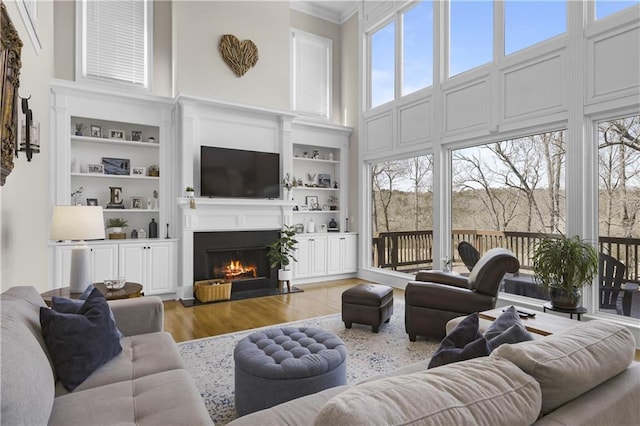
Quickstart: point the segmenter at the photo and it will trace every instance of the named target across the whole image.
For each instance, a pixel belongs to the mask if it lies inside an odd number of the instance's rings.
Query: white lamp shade
[[[103,209],[99,206],[54,206],[50,234],[50,238],[54,240],[81,240],[104,239],[105,235]]]

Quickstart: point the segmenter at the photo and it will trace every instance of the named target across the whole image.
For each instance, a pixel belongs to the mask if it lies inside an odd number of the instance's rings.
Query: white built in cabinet
[[[302,279],[312,278],[316,279],[320,277],[330,279],[336,276],[355,273],[357,269],[357,235],[353,233],[319,233],[315,234],[300,234],[295,237],[298,242],[295,255],[296,261],[293,268],[294,278],[298,282]]]
[[[127,240],[107,240],[91,243],[92,276],[95,283],[110,277],[124,276],[127,280],[143,284],[145,295],[176,292],[177,241],[164,238],[177,230],[177,212],[174,201],[177,191],[174,184],[176,150],[172,130],[173,99],[94,88],[71,82],[56,81],[51,85],[52,99],[52,191],[55,205],[70,205],[75,203],[70,194],[82,188],[82,195],[76,199],[78,204],[86,205],[91,201],[104,208],[104,219],[119,218],[128,221]],[[69,263],[71,244],[51,243],[51,288],[68,287]],[[143,229],[147,232],[152,219],[158,223],[158,239],[139,240],[131,239],[131,231]],[[122,208],[108,208],[112,187],[121,188]],[[134,247],[139,248],[138,258],[134,258]],[[112,165],[108,169],[104,166],[107,160]]]

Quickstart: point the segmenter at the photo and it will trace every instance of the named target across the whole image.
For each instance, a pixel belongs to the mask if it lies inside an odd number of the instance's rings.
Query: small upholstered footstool
[[[318,392],[328,388],[346,384],[346,364],[347,350],[342,340],[332,333],[315,328],[282,327],[270,329],[254,333],[240,340],[234,349],[235,373],[235,409],[240,416],[271,407],[296,398]]]
[[[377,333],[381,324],[389,321],[393,312],[393,291],[391,287],[377,284],[360,284],[347,290],[342,293],[342,319],[348,329],[352,327],[352,323],[371,325],[374,333]]]

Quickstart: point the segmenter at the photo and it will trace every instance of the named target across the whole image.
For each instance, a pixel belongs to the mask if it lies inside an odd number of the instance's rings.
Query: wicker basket
[[[202,302],[208,302],[224,300],[229,300],[231,296],[231,282],[225,282],[218,280],[205,280],[203,281],[196,281],[194,284],[194,290],[196,298]]]

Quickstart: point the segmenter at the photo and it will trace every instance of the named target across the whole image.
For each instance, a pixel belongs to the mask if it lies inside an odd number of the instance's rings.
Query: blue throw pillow
[[[506,343],[510,344],[533,340],[532,336],[524,326],[515,307],[511,306],[504,311],[489,327],[484,334],[484,338],[488,341],[491,350],[495,349],[499,346]]]
[[[54,296],[52,297],[51,308],[58,312],[65,313],[78,313],[79,309],[81,308],[85,301],[94,289],[93,285],[89,283],[89,285],[82,294],[79,299],[72,299]],[[111,309],[109,308],[110,317],[115,326],[115,318],[113,313]],[[119,338],[124,337],[120,330],[116,327]]]
[[[451,363],[488,355],[490,354],[491,350],[487,341],[479,331],[479,321],[477,313],[472,313],[463,319],[443,340],[431,359],[428,368],[432,368]]]
[[[117,334],[115,325],[109,316],[109,308],[105,298],[99,290],[94,289],[87,299],[76,313],[61,313],[45,307],[40,307],[40,320],[43,337],[52,358],[57,377],[66,389],[71,392],[98,368],[112,359],[121,352],[120,339]]]

